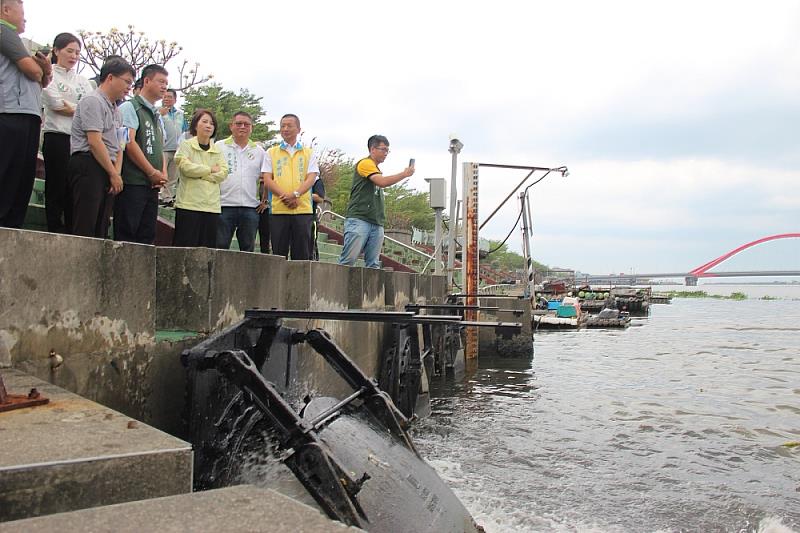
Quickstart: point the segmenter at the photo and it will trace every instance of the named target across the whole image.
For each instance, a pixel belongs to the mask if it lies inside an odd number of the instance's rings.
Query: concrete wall
[[[133,349],[153,344],[156,312],[155,247],[95,239],[0,228],[0,366],[8,366],[26,360],[47,361],[51,348],[60,353],[96,351],[113,348]]]
[[[0,366],[13,366],[169,432],[178,434],[185,382],[178,354],[201,338],[241,319],[247,308],[403,310],[405,303],[441,302],[445,294],[445,278],[311,262],[289,261],[277,256],[219,250],[154,247],[72,236],[0,228]],[[389,328],[384,324],[329,321],[299,321],[286,324],[303,329],[318,327],[325,328],[368,375],[375,375]],[[344,385],[314,352],[306,348],[300,350],[297,379],[309,391],[339,393]],[[179,330],[195,336],[186,340],[156,342],[156,330]],[[64,364],[53,370],[50,366],[50,349],[64,357]]]
[[[518,323],[522,324],[521,333],[507,338],[496,334],[494,328],[479,328],[479,350],[480,356],[496,357],[500,356],[505,357],[528,358],[532,357],[531,309],[530,304],[527,300],[519,298],[505,298],[479,297],[479,305],[489,307],[498,307],[500,311],[494,312],[482,311],[479,318],[483,320]]]
[[[207,333],[221,329],[241,319],[245,309],[255,307],[271,308],[284,306],[286,298],[285,290],[287,286],[287,261],[282,257],[260,254],[201,248],[182,248],[161,247],[155,248],[156,272],[155,278],[157,298],[155,327],[160,330],[181,330]]]

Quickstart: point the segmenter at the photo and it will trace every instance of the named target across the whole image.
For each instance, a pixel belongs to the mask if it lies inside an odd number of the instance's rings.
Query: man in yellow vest
[[[313,239],[312,234],[313,213],[312,208],[311,189],[319,172],[318,160],[311,148],[305,146],[297,139],[301,130],[299,118],[293,114],[285,114],[280,121],[280,133],[283,141],[267,150],[262,167],[262,180],[270,195],[262,194],[262,198],[268,198],[271,208],[270,230],[273,254],[288,257],[290,253],[293,260],[310,260],[312,256]]]

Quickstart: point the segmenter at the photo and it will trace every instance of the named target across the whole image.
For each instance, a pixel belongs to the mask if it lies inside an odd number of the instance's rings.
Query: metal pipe
[[[451,169],[450,202],[449,207],[448,251],[447,270],[447,283],[449,289],[453,287],[454,266],[455,254],[455,244],[456,230],[458,226],[458,214],[456,211],[458,193],[457,184],[457,161],[458,155],[463,147],[463,143],[456,138],[451,138],[448,151],[452,154]]]
[[[478,163],[479,166],[493,168],[514,169],[529,170],[529,173],[525,177],[508,195],[480,226],[480,230],[490,221],[499,210],[525,182],[536,170],[546,171],[547,173],[534,183],[537,183],[540,181],[551,172],[560,172],[563,178],[569,174],[567,166],[552,168],[512,165],[482,163]]]
[[[435,245],[434,250],[435,266],[434,273],[438,275],[442,274],[442,231],[442,215],[443,209],[437,209],[435,211],[435,222],[434,239]]]
[[[505,204],[513,195],[530,177],[534,173],[536,169],[532,169],[525,177],[507,196],[495,209],[487,218],[487,219],[483,221],[479,227],[479,229],[483,229],[483,228],[494,216]]]
[[[525,203],[527,211],[528,229],[528,234],[529,244],[528,248],[530,263],[529,267],[530,285],[530,297],[535,299],[535,269],[533,257],[532,243],[533,241],[533,221],[531,209],[531,205],[532,201],[529,195],[533,193],[527,193],[525,197]]]
[[[532,265],[531,249],[528,228],[528,211],[526,207],[527,199],[527,195],[525,191],[519,195],[520,207],[522,214],[523,249],[523,252],[526,264],[526,268],[528,279],[526,284],[524,293],[526,298],[530,298],[533,294]]]

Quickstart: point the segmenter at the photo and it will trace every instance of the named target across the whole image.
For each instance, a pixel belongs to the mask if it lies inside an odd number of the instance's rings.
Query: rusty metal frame
[[[0,412],[5,412],[18,409],[43,405],[49,403],[49,399],[41,395],[36,388],[32,388],[27,395],[22,395],[8,394],[1,373],[0,375]]]

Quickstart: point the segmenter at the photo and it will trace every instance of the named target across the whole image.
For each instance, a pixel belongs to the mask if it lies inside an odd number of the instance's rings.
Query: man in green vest
[[[414,174],[415,169],[412,164],[399,173],[391,175],[384,175],[378,166],[384,162],[390,152],[388,139],[382,135],[373,135],[368,140],[369,156],[357,162],[354,173],[344,227],[344,238],[343,247],[338,264],[354,266],[360,254],[364,254],[365,266],[369,268],[382,268],[379,259],[384,237],[385,210],[384,203],[383,188],[391,186]]]
[[[155,104],[163,98],[168,86],[168,71],[160,65],[148,65],[142,71],[142,88],[138,95],[120,106],[124,126],[129,129],[129,140],[124,152],[122,171],[124,188],[114,201],[114,240],[147,244],[153,244],[155,239],[159,190],[167,181],[166,161],[163,154],[164,140],[163,124]]]

